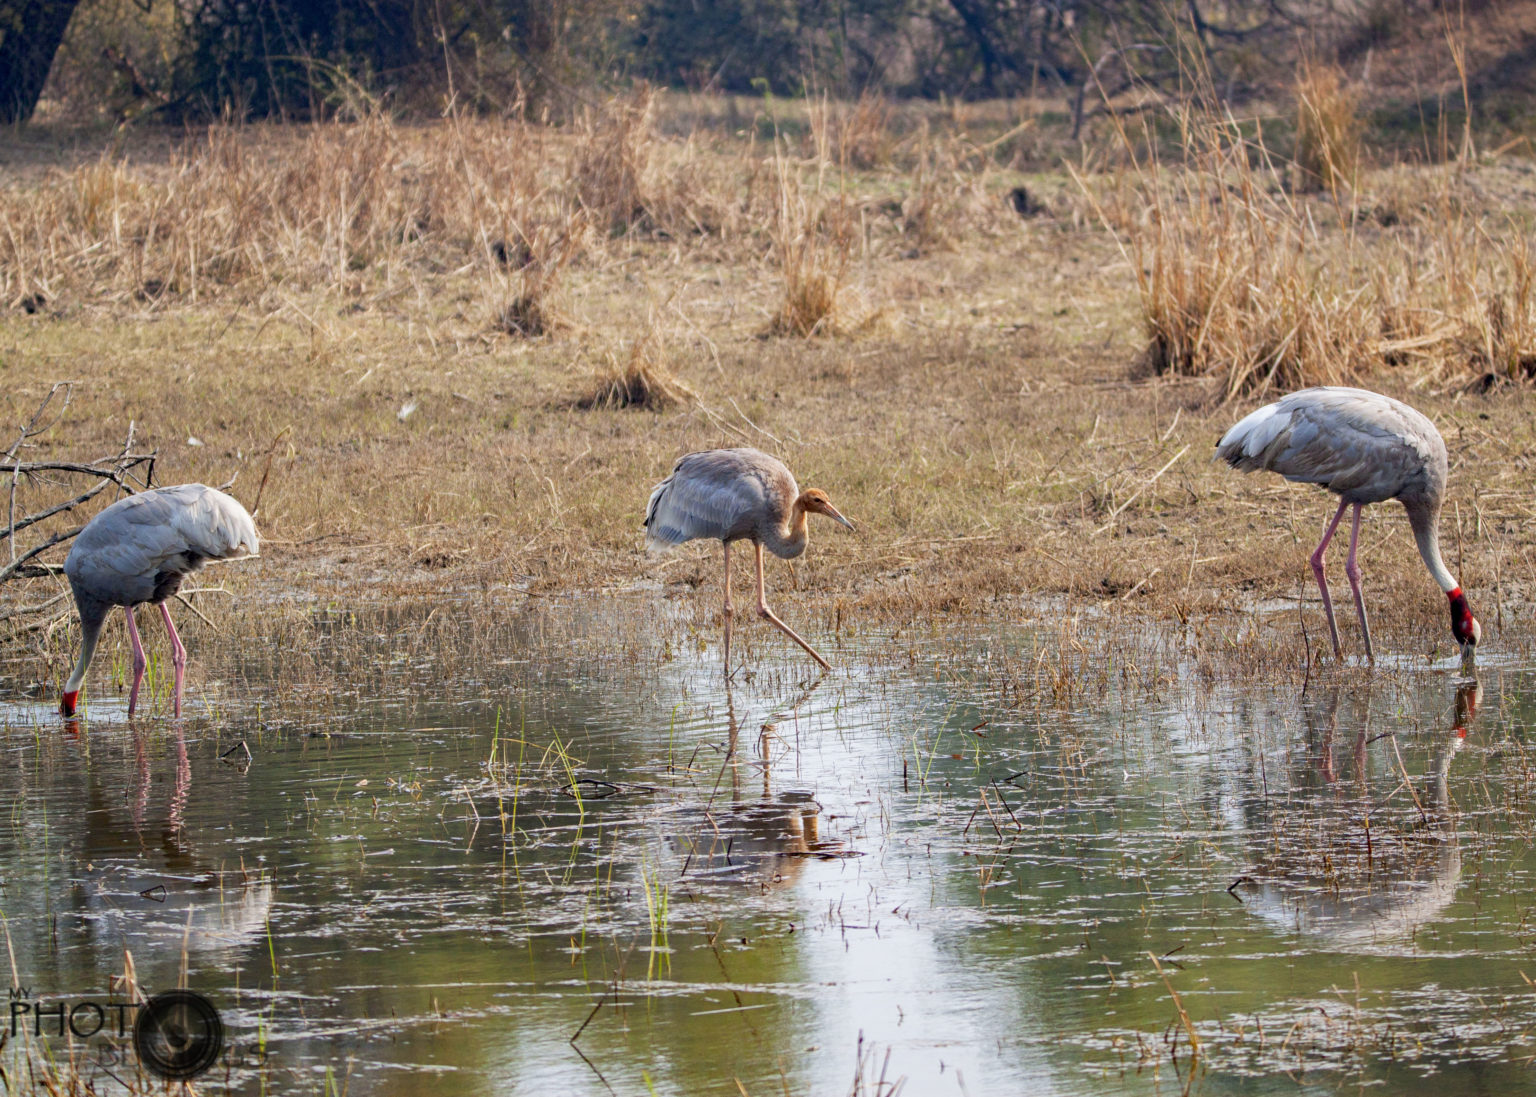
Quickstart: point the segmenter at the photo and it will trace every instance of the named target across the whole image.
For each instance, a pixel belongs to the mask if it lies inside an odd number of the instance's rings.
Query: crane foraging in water
[[[133,678],[127,713],[132,717],[147,662],[134,618],[134,606],[145,602],[159,605],[172,644],[174,714],[180,715],[186,654],[165,602],[178,591],[185,576],[211,560],[234,560],[259,555],[258,537],[251,515],[231,496],[201,484],[185,484],[144,491],[117,501],[97,514],[76,537],[64,565],[80,615],[82,636],[79,660],[64,688],[60,708],[63,715],[73,717],[86,672],[94,654],[105,618],[113,606],[124,606],[133,653]]]
[[[1432,577],[1448,597],[1453,637],[1462,648],[1463,666],[1469,670],[1482,631],[1461,588],[1444,563],[1439,546],[1438,526],[1448,473],[1447,451],[1443,438],[1428,418],[1400,401],[1368,390],[1344,387],[1318,387],[1295,392],[1253,412],[1229,429],[1217,444],[1216,456],[1239,470],[1269,469],[1295,482],[1316,483],[1340,496],[1340,504],[1309,561],[1319,586],[1336,658],[1343,659],[1323,564],[1324,553],[1347,508],[1353,506],[1351,541],[1345,570],[1351,586],[1368,659],[1375,660],[1356,558],[1363,506],[1394,498],[1403,503],[1421,556]]]
[[[644,520],[647,548],[657,552],[693,539],[719,539],[724,550],[724,671],[729,678],[733,607],[730,583],[730,552],[733,541],[752,541],[756,555],[757,613],[780,629],[827,670],[831,664],[768,608],[764,588],[764,547],[780,558],[792,559],[804,552],[808,537],[808,516],[813,513],[828,516],[852,531],[856,529],[818,488],[801,492],[788,468],[781,461],[754,448],[697,451],[679,458],[670,476],[653,488]]]

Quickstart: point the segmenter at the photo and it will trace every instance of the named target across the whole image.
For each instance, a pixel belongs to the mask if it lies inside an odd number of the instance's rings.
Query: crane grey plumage
[[[1428,418],[1400,401],[1362,388],[1320,387],[1295,392],[1251,413],[1229,429],[1217,444],[1216,456],[1241,471],[1268,470],[1297,482],[1315,483],[1340,496],[1340,505],[1310,561],[1322,595],[1336,656],[1342,656],[1322,559],[1346,507],[1355,507],[1347,570],[1369,658],[1374,658],[1356,558],[1362,507],[1395,498],[1405,506],[1424,564],[1450,600],[1453,632],[1468,663],[1481,632],[1463,593],[1445,565],[1439,549],[1438,523],[1448,476],[1448,457],[1443,437]]]
[[[708,450],[687,454],[678,460],[671,475],[653,489],[645,519],[647,549],[658,552],[693,539],[714,539],[726,542],[751,538],[770,543],[786,525],[790,509],[801,493],[793,476],[783,462],[754,448]],[[804,542],[776,554],[787,558],[801,554]]]
[[[725,669],[729,676],[733,607],[730,590],[730,545],[737,540],[750,540],[756,550],[758,614],[782,630],[825,668],[830,664],[769,609],[764,596],[763,548],[784,559],[800,556],[807,544],[807,514],[818,513],[832,518],[851,530],[855,528],[817,488],[801,492],[790,470],[780,460],[753,448],[740,448],[693,452],[678,459],[669,477],[655,486],[649,498],[644,521],[647,549],[656,552],[695,539],[714,539],[722,542],[724,555]]]
[[[1440,433],[1425,416],[1400,401],[1364,389],[1324,386],[1294,393],[1255,411],[1231,428],[1218,443],[1217,456],[1243,471],[1262,469],[1277,472],[1293,481],[1318,483],[1352,503],[1368,504],[1396,498],[1443,494],[1447,472],[1447,451]]]
[[[65,561],[65,572],[72,584],[111,606],[161,601],[174,594],[184,576],[200,568],[205,561],[236,559],[259,555],[259,540],[252,518],[238,502],[226,494],[201,484],[185,484],[142,492],[122,499],[100,512],[77,537]]]
[[[259,555],[259,538],[250,514],[231,496],[201,484],[184,484],[147,491],[119,500],[96,515],[76,538],[63,566],[74,594],[82,625],[82,656],[65,688],[61,709],[70,716],[106,616],[113,606],[125,606],[135,653],[135,672],[128,713],[133,714],[145,662],[132,611],[140,603],[159,604],[172,640],[176,683],[173,697],[179,715],[185,653],[164,603],[180,589],[183,579],[209,561],[240,559]]]

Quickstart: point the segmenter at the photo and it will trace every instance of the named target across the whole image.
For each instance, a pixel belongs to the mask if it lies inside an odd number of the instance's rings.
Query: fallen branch
[[[81,525],[54,535],[41,544],[36,546],[4,568],[0,568],[0,582],[4,582],[21,573],[23,565],[43,552],[78,535],[85,526]]]

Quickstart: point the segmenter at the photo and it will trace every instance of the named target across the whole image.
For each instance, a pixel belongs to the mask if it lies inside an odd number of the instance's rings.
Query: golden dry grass
[[[158,451],[160,480],[225,482],[249,504],[271,457],[258,522],[267,540],[261,562],[216,573],[229,590],[276,593],[278,606],[435,596],[445,588],[503,598],[661,582],[712,617],[718,604],[716,553],[688,550],[658,561],[640,552],[640,520],[649,490],[687,449],[748,443],[777,453],[861,526],[857,539],[814,527],[811,551],[791,567],[775,566],[776,597],[805,602],[828,623],[958,612],[1066,618],[1089,606],[1166,622],[1212,653],[1296,642],[1294,609],[1251,622],[1230,611],[1307,591],[1305,561],[1329,504],[1316,492],[1212,466],[1209,446],[1256,398],[1317,379],[1362,379],[1419,405],[1442,426],[1454,456],[1446,542],[1493,640],[1523,618],[1536,575],[1523,466],[1536,444],[1524,385],[1482,395],[1462,386],[1488,372],[1525,376],[1531,328],[1526,227],[1503,211],[1530,187],[1520,163],[1368,172],[1354,207],[1271,189],[1270,168],[1220,144],[1196,168],[1026,176],[1001,167],[965,132],[924,136],[943,171],[840,171],[832,154],[797,156],[753,137],[649,136],[651,163],[676,165],[666,200],[643,198],[651,220],[615,234],[592,180],[630,176],[576,171],[592,142],[625,142],[600,126],[571,133],[479,120],[406,128],[378,117],[352,127],[217,130],[142,160],[93,154],[0,191],[0,301],[39,291],[46,307],[0,311],[6,414],[20,419],[56,379],[79,379],[71,420],[39,452],[109,451],[131,420]],[[1383,647],[1445,652],[1444,610],[1396,513],[1384,506],[1367,528],[1364,562]],[[828,271],[884,322],[852,333],[846,304],[784,322],[793,270]],[[532,269],[559,272],[546,294],[569,326],[533,340],[504,334],[496,320]],[[1136,376],[1149,311],[1163,320],[1191,375]],[[923,186],[935,188],[945,248],[914,249],[903,208]],[[1009,193],[1024,184],[1049,215],[1019,217]],[[620,405],[662,401],[668,389],[684,397],[662,413],[638,417]],[[832,338],[760,338],[773,325]],[[615,367],[603,393],[591,378]]]
[[[636,408],[658,412],[681,405],[695,397],[693,390],[677,378],[668,365],[669,349],[664,329],[653,319],[647,331],[636,339],[622,359],[616,354],[609,353],[605,366],[586,390],[574,399],[573,406],[582,410]]]
[[[1358,177],[1362,126],[1358,111],[1358,94],[1348,86],[1346,75],[1336,66],[1306,62],[1298,73],[1295,90],[1297,109],[1295,162],[1298,189],[1324,189],[1336,193],[1342,188],[1353,187]]]
[[[1182,163],[1172,167],[1154,155],[1140,158],[1126,171],[1077,178],[1098,219],[1117,236],[1134,272],[1146,345],[1142,361],[1153,372],[1215,378],[1219,395],[1280,393],[1309,385],[1365,382],[1400,369],[1400,382],[1414,387],[1471,381],[1476,373],[1503,380],[1530,377],[1536,316],[1530,272],[1531,221],[1517,206],[1484,189],[1484,179],[1514,180],[1495,168],[1470,173],[1463,165],[1389,169],[1357,179],[1347,194],[1297,194],[1253,126],[1228,115],[1191,107],[1179,117]]]

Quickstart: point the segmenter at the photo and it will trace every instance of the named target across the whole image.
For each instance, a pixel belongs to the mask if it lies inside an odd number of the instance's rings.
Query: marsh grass
[[[1122,238],[1135,274],[1147,344],[1142,359],[1148,372],[1216,377],[1223,398],[1342,382],[1358,376],[1369,364],[1369,310],[1347,283],[1357,256],[1349,237],[1325,241],[1316,219],[1277,184],[1281,175],[1258,133],[1218,108],[1203,107],[1196,100],[1178,113],[1182,165],[1168,168],[1154,154],[1138,160],[1117,182],[1108,201],[1096,201],[1101,219]]]
[[[896,109],[889,99],[873,91],[865,91],[856,101],[832,103],[825,99],[812,107],[813,117],[820,115],[820,124],[828,128],[831,146],[838,164],[844,170],[866,171],[891,166],[899,140],[892,127]]]
[[[658,175],[655,154],[658,141],[654,126],[654,94],[643,85],[632,94],[584,112],[581,118],[581,137],[571,163],[572,180],[577,199],[606,233],[613,236],[657,226],[651,207],[657,204]]]
[[[132,1050],[132,1034],[119,1040],[109,1023],[102,1032],[88,1039],[76,1039],[73,1024],[64,1029],[62,1048],[57,1039],[41,1037],[25,1022],[13,1025],[16,1033],[0,1041],[0,1082],[7,1092],[25,1092],[57,1097],[95,1097],[100,1094],[126,1094],[130,1097],[155,1093],[165,1084],[145,1072]],[[136,969],[131,951],[123,949],[124,972],[107,977],[109,1000],[134,1005],[148,1000],[136,979]],[[16,952],[7,922],[3,928],[12,989],[24,986],[17,968]],[[110,1055],[103,1057],[103,1045],[110,1045]]]
[[[924,128],[916,137],[911,167],[907,172],[908,186],[900,207],[900,227],[919,255],[958,247],[965,241],[999,236],[998,225],[1003,204],[992,185],[992,163],[986,152],[961,139],[940,139]],[[1025,194],[1028,208],[1027,190],[1019,186],[1016,192]]]
[[[842,178],[832,179],[828,133],[824,121],[815,130],[818,137],[811,181],[804,181],[800,167],[780,145],[774,155],[775,200],[769,232],[783,287],[782,302],[764,330],[766,334],[802,337],[835,334],[844,329],[839,300],[855,249],[855,215]]]
[[[1393,368],[1407,366],[1408,384],[1442,384],[1483,374],[1506,381],[1532,376],[1536,305],[1532,295],[1530,227],[1475,199],[1463,171],[1429,168],[1364,177],[1355,161],[1333,147],[1344,138],[1316,136],[1305,174],[1324,173],[1329,194],[1315,199],[1291,190],[1259,127],[1222,112],[1193,105],[1179,113],[1181,157],[1173,166],[1150,154],[1110,180],[1078,176],[1100,221],[1118,236],[1134,271],[1146,344],[1141,361],[1146,372],[1210,378],[1217,398],[1270,394],[1318,384],[1362,384]]]

